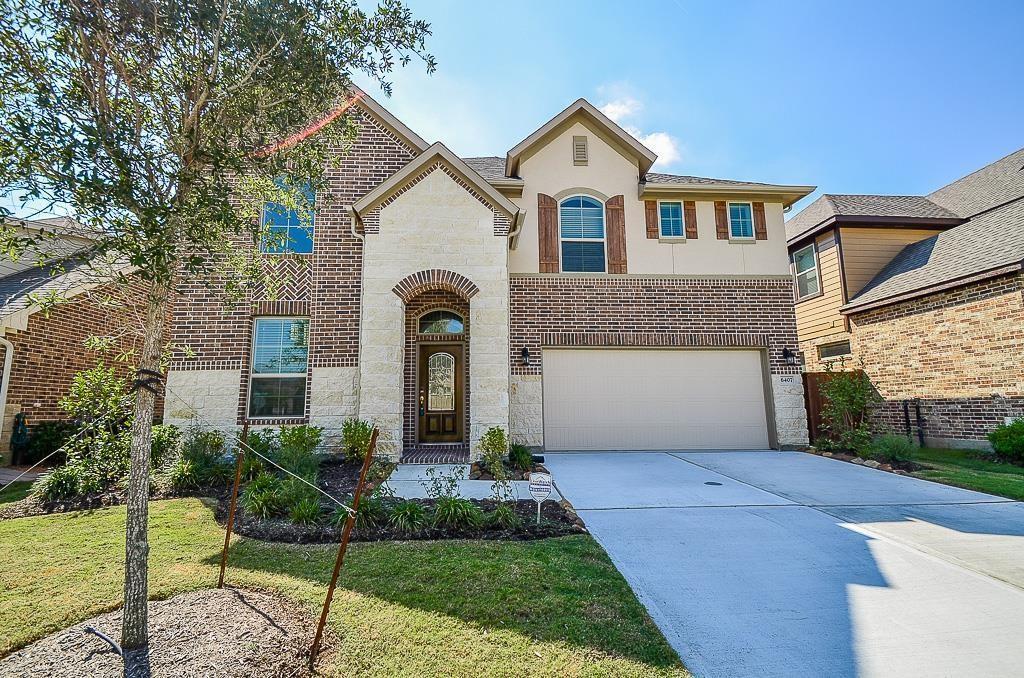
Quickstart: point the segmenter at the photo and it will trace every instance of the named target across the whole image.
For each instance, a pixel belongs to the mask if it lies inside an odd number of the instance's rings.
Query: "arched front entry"
[[[470,369],[469,340],[470,335],[469,302],[449,289],[433,289],[420,292],[406,301],[405,309],[405,350],[403,426],[403,448],[407,451],[430,445],[448,445],[465,446],[468,442],[470,415],[469,379]]]

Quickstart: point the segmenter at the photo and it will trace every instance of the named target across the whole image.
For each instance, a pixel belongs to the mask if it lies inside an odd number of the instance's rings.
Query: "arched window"
[[[596,199],[586,196],[573,196],[563,200],[559,207],[559,222],[561,245],[561,271],[566,272],[605,272],[605,237],[604,206]]]
[[[462,334],[464,331],[464,321],[461,316],[451,311],[443,310],[428,312],[422,316],[419,321],[419,334]]]

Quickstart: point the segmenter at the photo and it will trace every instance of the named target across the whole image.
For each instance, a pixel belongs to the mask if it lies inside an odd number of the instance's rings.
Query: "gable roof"
[[[842,310],[848,312],[886,304],[904,298],[922,295],[940,288],[954,286],[980,276],[997,275],[1004,271],[1019,270],[1024,262],[1024,198],[1019,198],[1009,205],[989,211],[958,226],[927,239],[907,246],[888,263]]]
[[[657,155],[633,137],[586,100],[581,98],[574,102],[535,131],[506,153],[505,175],[511,177],[518,176],[520,160],[525,153],[543,140],[565,122],[578,115],[589,121],[607,134],[625,154],[636,159],[642,176],[647,172],[657,159]]]
[[[351,89],[360,107],[369,112],[400,138],[417,151],[423,152],[430,146],[427,142],[403,123],[364,91],[355,85],[351,85]]]
[[[1024,195],[1024,147],[986,166],[933,192],[927,196],[930,200],[964,217],[970,217]]]
[[[824,194],[785,223],[788,244],[814,234],[840,221],[851,221],[887,223],[929,223],[953,225],[963,221],[960,215],[922,196],[892,195]]]
[[[441,142],[435,142],[422,153],[368,193],[355,202],[352,206],[356,213],[361,215],[387,199],[390,195],[404,186],[423,168],[435,161],[440,160],[465,179],[470,186],[511,217],[515,217],[520,210],[465,161],[457,156]]]

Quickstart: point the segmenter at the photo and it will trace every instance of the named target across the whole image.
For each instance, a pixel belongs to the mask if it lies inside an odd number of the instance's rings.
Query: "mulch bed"
[[[192,592],[149,604],[149,644],[147,648],[129,652],[124,661],[104,640],[84,630],[91,626],[118,642],[121,628],[121,611],[104,614],[52,634],[0,660],[0,675],[35,677],[77,678],[82,676],[119,678],[122,674],[134,678],[167,676],[173,678],[240,677],[291,677],[312,675],[307,666],[309,645],[317,622],[294,605],[277,596],[260,592],[230,589],[214,589]]]
[[[116,490],[96,495],[53,501],[46,501],[31,495],[19,501],[0,505],[0,520],[105,508],[121,505],[126,502],[126,496],[123,490]],[[218,497],[227,496],[230,492],[230,487],[205,487],[182,492],[165,491],[151,493],[150,500],[179,498],[184,497]]]
[[[567,506],[552,500],[545,501],[542,505],[540,525],[536,525],[536,502],[528,500],[515,502],[515,512],[521,519],[521,525],[516,529],[508,530],[495,525],[469,529],[455,529],[440,527],[432,527],[413,533],[398,532],[386,525],[354,529],[352,541],[394,541],[417,540],[470,539],[525,541],[583,533],[587,530],[578,516]],[[236,510],[235,533],[251,538],[274,542],[293,543],[339,543],[342,528],[328,525],[297,525],[280,518],[261,520],[248,515],[240,508]],[[228,498],[222,498],[217,507],[216,516],[219,522],[224,523],[228,512]],[[485,512],[493,511],[496,502],[489,500],[470,500]],[[434,505],[433,499],[411,500],[429,507]]]

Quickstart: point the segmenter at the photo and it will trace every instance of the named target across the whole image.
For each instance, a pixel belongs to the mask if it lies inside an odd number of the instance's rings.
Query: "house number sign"
[[[537,503],[537,524],[540,524],[541,506],[542,502],[551,494],[553,485],[551,475],[546,473],[531,473],[529,480],[529,491]]]

